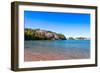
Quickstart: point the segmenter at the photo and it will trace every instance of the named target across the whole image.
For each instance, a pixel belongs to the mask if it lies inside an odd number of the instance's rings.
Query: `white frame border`
[[[75,8],[71,7],[73,8],[65,7],[67,8],[61,7],[53,7],[43,6],[39,6],[31,5],[33,6],[29,5],[31,6],[25,5],[19,5],[19,13],[18,11],[19,16],[18,21],[19,21],[18,26],[19,24],[19,31],[18,29],[19,33],[19,37],[18,35],[19,39],[18,38],[19,42],[19,45],[18,43],[19,47],[18,46],[19,50],[19,54],[18,55],[19,59],[18,63],[19,61],[19,68],[28,68],[43,67],[58,66],[62,66],[67,65],[69,66],[74,65],[78,65],[91,64],[95,64],[95,21],[96,23],[95,16],[95,10],[93,9],[77,8]],[[57,61],[59,60],[55,61],[42,61],[34,62],[36,61],[32,62],[24,62],[24,10],[35,11],[39,11],[54,12],[63,12],[67,13],[65,12],[76,13],[87,13],[91,14],[91,24],[90,28],[91,42],[91,50],[90,55],[91,53],[91,57],[90,59],[74,60],[61,60]]]

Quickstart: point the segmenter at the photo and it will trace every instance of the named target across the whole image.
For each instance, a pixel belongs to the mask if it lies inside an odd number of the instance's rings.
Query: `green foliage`
[[[59,37],[59,39],[66,40],[66,37],[62,34],[57,34]]]
[[[68,40],[75,40],[73,37],[69,37]]]
[[[62,34],[58,34],[54,32],[48,31],[43,30],[45,31],[43,31],[39,29],[33,29],[35,30],[31,29],[26,29],[25,28],[24,33],[25,40],[65,40],[67,38]],[[47,37],[46,34],[48,33],[52,35],[52,39],[51,37]],[[59,39],[57,39],[53,36],[56,34],[57,35]],[[48,34],[48,36],[49,36],[49,35]]]
[[[86,40],[88,38],[82,37],[79,37],[75,39],[79,40]]]
[[[60,34],[50,31],[43,30],[37,29],[25,29],[24,34],[25,40],[66,40],[66,37],[62,34]],[[67,40],[91,40],[88,38],[82,37],[72,38],[74,37],[71,37],[67,38]]]

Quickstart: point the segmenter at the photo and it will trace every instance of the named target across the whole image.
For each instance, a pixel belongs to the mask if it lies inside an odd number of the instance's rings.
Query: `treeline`
[[[50,31],[38,29],[26,29],[28,28],[24,29],[24,36],[25,40],[66,40],[66,37],[62,34],[60,34]]]
[[[90,38],[83,37],[79,37],[75,38],[71,37],[66,38],[63,34],[61,34],[50,31],[38,29],[31,29],[28,28],[24,29],[24,36],[25,40],[90,40]]]
[[[69,40],[90,40],[90,38],[83,37],[79,37],[73,38],[74,37],[70,37],[66,39]]]

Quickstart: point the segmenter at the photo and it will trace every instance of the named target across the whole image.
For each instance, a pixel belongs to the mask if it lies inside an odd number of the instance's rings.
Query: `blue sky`
[[[66,37],[90,37],[90,14],[84,14],[80,13],[82,14],[76,13],[68,13],[52,12],[44,12],[28,11],[24,11],[24,22],[25,28],[40,29],[47,30],[55,32],[64,34]]]

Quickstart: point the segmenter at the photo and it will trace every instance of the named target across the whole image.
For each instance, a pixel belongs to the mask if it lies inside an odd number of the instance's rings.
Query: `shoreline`
[[[71,59],[69,60],[74,59],[82,59],[91,58],[84,55],[79,55],[65,54],[53,53],[48,53],[50,52],[46,53],[35,52],[35,53],[30,51],[26,49],[24,51],[24,61],[46,61],[50,60],[48,61],[53,60],[67,60]]]

